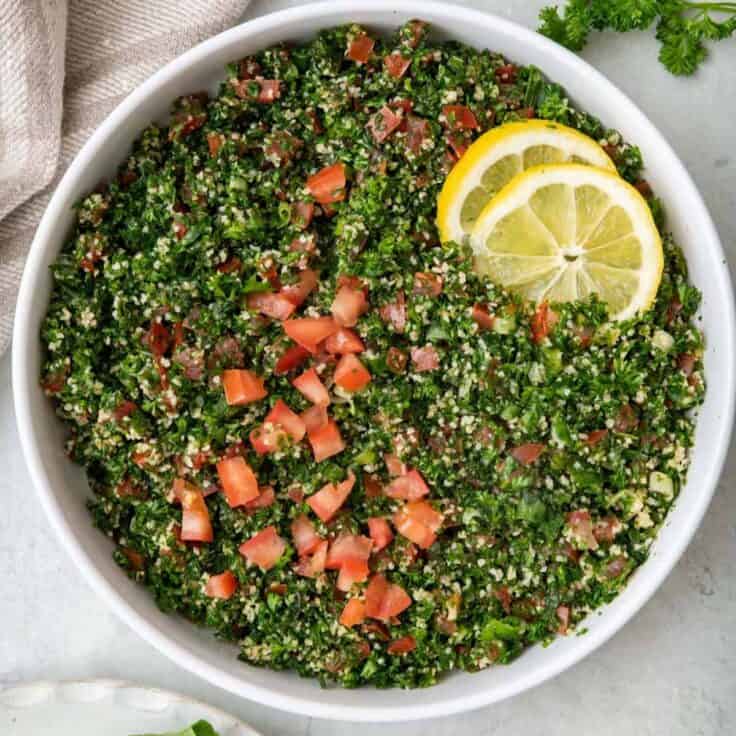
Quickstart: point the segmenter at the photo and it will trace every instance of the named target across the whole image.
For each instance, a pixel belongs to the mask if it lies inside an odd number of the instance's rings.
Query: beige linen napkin
[[[71,160],[96,127],[130,91],[167,62],[200,41],[233,25],[245,10],[250,0],[69,0],[0,0],[0,355],[7,349],[10,341],[15,300],[25,258],[37,225],[52,192]]]

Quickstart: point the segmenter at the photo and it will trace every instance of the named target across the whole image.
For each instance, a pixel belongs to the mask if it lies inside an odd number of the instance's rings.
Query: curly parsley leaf
[[[621,32],[646,29],[656,22],[656,36],[661,44],[659,60],[674,75],[692,75],[707,57],[706,42],[724,40],[736,33],[736,2],[696,2],[688,0],[571,0],[561,11],[556,5],[541,9],[539,32],[574,51],[579,51],[586,45],[591,30],[610,30]]]

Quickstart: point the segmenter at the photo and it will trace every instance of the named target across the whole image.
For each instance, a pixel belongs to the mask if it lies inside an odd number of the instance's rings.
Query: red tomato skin
[[[297,201],[293,206],[293,218],[294,224],[301,229],[307,229],[311,223],[314,215],[314,204],[310,202]]]
[[[535,462],[545,449],[546,445],[538,443],[527,443],[522,445],[518,446],[511,450],[512,457],[520,463],[524,465],[529,465]]]
[[[318,277],[316,272],[311,269],[307,268],[300,271],[297,283],[282,288],[279,294],[296,307],[300,306],[317,286],[318,282]]]
[[[346,52],[346,57],[357,63],[363,64],[367,62],[373,50],[375,41],[365,34],[360,34],[351,41]]]
[[[257,401],[269,395],[264,385],[264,380],[256,375],[253,371],[242,369],[229,369],[222,372],[222,380],[226,401],[230,405],[243,405]]]
[[[292,381],[292,385],[310,401],[317,406],[327,406],[330,402],[329,393],[314,368],[310,368]]]
[[[313,354],[318,352],[318,348],[320,343],[338,330],[339,326],[332,317],[318,317],[316,318],[304,318],[290,319],[283,323],[284,330],[289,337],[295,342],[300,345]]]
[[[288,435],[284,429],[277,425],[269,424],[262,425],[251,432],[249,436],[250,442],[257,454],[262,455],[279,450],[287,440]]]
[[[319,462],[340,453],[345,449],[345,445],[337,425],[332,419],[328,419],[327,424],[322,428],[314,432],[308,433],[308,438],[313,450],[315,462]]]
[[[257,311],[266,316],[281,321],[287,320],[292,315],[296,308],[295,302],[284,294],[277,292],[260,292],[247,295],[246,302],[248,308]]]
[[[380,551],[390,544],[394,537],[393,533],[386,519],[378,517],[370,517],[367,521],[369,529],[369,533],[373,543],[373,547],[376,552]]]
[[[541,302],[538,306],[536,311],[531,321],[532,340],[539,345],[551,332],[558,319],[557,315],[549,306],[547,302]]]
[[[435,348],[431,344],[423,347],[415,347],[411,348],[411,357],[414,367],[417,372],[423,372],[435,370],[439,367],[439,356]]]
[[[481,330],[492,330],[495,319],[494,315],[490,314],[487,307],[481,304],[475,304],[472,310],[472,318]]]
[[[339,619],[340,624],[348,628],[362,623],[365,619],[365,603],[356,598],[351,598],[346,604]]]
[[[292,535],[297,552],[300,557],[307,555],[312,554],[323,540],[316,532],[313,524],[305,514],[301,514],[292,521],[291,528]]]
[[[325,348],[328,353],[344,355],[350,353],[359,353],[365,351],[365,345],[359,336],[352,330],[348,328],[341,327],[338,331],[326,339],[325,344]]]
[[[355,392],[359,391],[366,387],[371,381],[371,374],[354,354],[347,354],[342,356],[336,368],[334,376],[335,383],[346,391]]]
[[[423,549],[428,549],[436,540],[436,536],[427,526],[411,516],[405,507],[396,511],[392,519],[394,525],[400,534],[415,544]]]
[[[411,501],[416,501],[429,494],[430,490],[420,473],[416,470],[411,470],[404,474],[394,479],[384,491],[386,495],[392,498],[401,499]]]
[[[283,375],[300,366],[309,357],[310,352],[300,345],[297,344],[290,347],[286,350],[278,360],[273,371],[277,375]]]
[[[406,72],[411,64],[411,60],[404,57],[398,53],[393,53],[384,57],[384,66],[388,74],[395,79],[400,79]]]
[[[306,184],[306,188],[318,203],[323,204],[330,204],[344,200],[346,194],[345,190],[346,184],[345,167],[343,163],[339,162],[323,168],[307,178]]]
[[[336,295],[331,307],[331,311],[334,318],[338,325],[344,327],[352,327],[356,325],[360,316],[368,310],[368,304],[364,290],[347,285],[343,285],[338,288]]]
[[[368,561],[373,547],[373,542],[370,538],[360,535],[342,533],[333,541],[329,550],[325,564],[325,569],[334,570],[340,569],[349,560]]]
[[[228,504],[231,508],[244,505],[258,497],[259,493],[257,478],[243,457],[237,456],[225,458],[217,463],[217,472],[225,493]]]
[[[322,487],[318,492],[307,498],[306,502],[318,517],[325,523],[329,522],[345,502],[350,493],[355,482],[355,477],[351,472],[346,480],[338,484],[329,483]]]
[[[247,511],[255,511],[262,508],[266,508],[274,504],[276,500],[274,489],[270,486],[266,486],[261,488],[258,496],[254,499],[248,502],[245,506]]]
[[[461,105],[446,105],[441,109],[447,121],[448,126],[452,129],[457,130],[466,130],[477,129],[480,127],[474,114],[468,107]]]
[[[318,431],[326,426],[328,421],[328,416],[326,407],[323,405],[315,405],[304,411],[301,415],[300,415],[308,433],[313,433]]]
[[[366,127],[376,143],[381,143],[387,139],[401,125],[403,118],[400,109],[398,115],[389,107],[385,105],[370,117]]]
[[[415,650],[417,645],[414,637],[410,635],[407,635],[391,642],[387,648],[387,653],[393,655],[410,653]]]
[[[388,621],[393,617],[397,616],[412,604],[412,600],[400,586],[388,582],[382,574],[374,574],[370,580],[365,595],[365,612],[367,617]]]
[[[262,571],[267,571],[273,567],[278,561],[282,555],[286,547],[286,543],[278,534],[274,526],[269,526],[254,535],[248,540],[239,546],[239,551],[251,563],[257,565]]]
[[[344,592],[348,592],[352,588],[353,584],[367,581],[369,574],[368,562],[361,560],[349,560],[341,565],[336,584],[337,589]]]
[[[214,538],[213,531],[206,502],[200,489],[181,478],[177,478],[174,482],[173,490],[174,494],[180,502],[182,507],[182,520],[180,537],[182,541],[203,542],[212,542]]]
[[[265,423],[270,423],[282,427],[295,442],[300,442],[304,437],[306,433],[306,427],[304,422],[301,417],[290,409],[283,400],[279,399],[275,404],[265,419]]]
[[[227,570],[220,574],[210,576],[205,585],[205,593],[208,597],[226,600],[232,597],[237,588],[237,579],[231,571]]]

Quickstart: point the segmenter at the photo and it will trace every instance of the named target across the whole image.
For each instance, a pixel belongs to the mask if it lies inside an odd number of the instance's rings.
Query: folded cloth
[[[243,15],[249,0],[73,0],[0,0],[0,227],[0,355],[9,347],[16,296],[25,258],[38,223],[55,186],[80,147],[100,123],[130,91],[168,61],[200,41],[233,25]]]

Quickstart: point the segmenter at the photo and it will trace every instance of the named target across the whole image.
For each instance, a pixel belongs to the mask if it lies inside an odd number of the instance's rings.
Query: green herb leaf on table
[[[219,736],[218,734],[208,721],[201,720],[180,731],[174,732],[169,732],[162,734],[143,734],[139,736]]]

